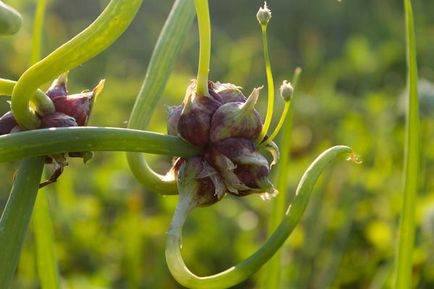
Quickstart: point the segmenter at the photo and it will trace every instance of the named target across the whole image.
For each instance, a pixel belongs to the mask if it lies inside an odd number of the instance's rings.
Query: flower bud
[[[267,6],[266,2],[264,2],[264,6],[259,8],[259,9],[256,16],[257,18],[257,19],[261,25],[267,25],[272,16],[271,13],[271,11]]]
[[[53,112],[55,113],[51,113],[44,115],[41,119],[41,123],[40,128],[63,127],[72,127],[77,126],[77,124],[76,120],[72,117],[63,113],[59,112]]]
[[[290,82],[284,80],[280,88],[280,94],[282,97],[286,102],[291,101],[293,93],[293,88]]]
[[[10,111],[9,111],[4,114],[4,115],[0,117],[0,135],[4,135],[9,133],[18,125],[14,116],[12,112]]]
[[[237,102],[231,102],[220,106],[214,114],[211,120],[211,127],[210,136],[212,143],[230,137],[239,137],[253,140],[258,137],[262,129],[262,122],[258,113],[254,107],[258,99],[260,90],[262,88],[255,88],[245,103]]]
[[[193,82],[187,89],[185,98],[184,99],[184,105],[179,120],[177,129],[180,136],[192,144],[201,147],[207,146],[210,140],[210,126],[211,118],[214,113],[221,104],[216,98],[211,95],[209,96],[200,96],[195,94],[196,83]]]

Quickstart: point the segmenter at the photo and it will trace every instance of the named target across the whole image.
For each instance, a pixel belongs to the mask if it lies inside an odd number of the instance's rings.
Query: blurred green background
[[[291,160],[290,187],[287,193],[291,197],[303,172],[318,153],[335,144],[349,144],[363,159],[363,165],[336,164],[323,175],[302,222],[283,248],[283,265],[282,288],[326,288],[377,289],[390,287],[399,211],[401,206],[406,74],[402,0],[314,0],[269,0],[273,15],[268,31],[271,59],[277,86],[283,79],[290,79],[296,65],[304,68],[299,89],[294,101],[292,143],[290,148]],[[73,159],[57,183],[39,192],[48,195],[55,228],[56,249],[64,288],[79,289],[120,288],[181,288],[168,273],[164,258],[165,233],[178,197],[162,197],[142,188],[129,171],[124,153],[96,153],[94,159],[86,165]],[[140,88],[153,47],[173,1],[145,1],[139,14],[127,32],[105,52],[70,73],[69,90],[73,93],[92,87],[103,77],[108,81],[94,108],[89,125],[125,127],[136,96]],[[184,255],[187,263],[198,275],[215,273],[250,255],[264,242],[273,201],[262,201],[257,195],[241,199],[228,197],[214,206],[194,212],[187,222],[184,232]],[[434,288],[434,68],[434,0],[421,0],[414,3],[419,63],[422,142],[422,165],[419,203],[417,210],[417,230],[414,273],[416,288]],[[225,1],[210,0],[213,31],[210,79],[239,84],[248,94],[253,87],[266,83],[260,30],[255,14],[262,1],[243,0]],[[80,31],[96,17],[108,1],[51,0],[46,15],[43,36],[43,55],[47,54]],[[24,27],[16,36],[0,38],[0,77],[15,79],[28,67],[30,59],[32,24],[36,0],[5,1],[23,13]],[[150,129],[165,133],[166,106],[180,103],[190,79],[194,78],[198,55],[197,29],[195,25],[182,50],[163,97],[155,112]],[[30,229],[13,289],[39,288],[35,266],[33,237]],[[0,165],[4,181],[0,189],[0,209],[5,205],[17,163]],[[261,271],[235,288],[260,288]],[[150,156],[155,168],[162,172],[170,166],[170,158]],[[9,109],[5,98],[0,104],[1,113]],[[265,112],[265,96],[258,110]],[[276,120],[283,106],[278,100]]]

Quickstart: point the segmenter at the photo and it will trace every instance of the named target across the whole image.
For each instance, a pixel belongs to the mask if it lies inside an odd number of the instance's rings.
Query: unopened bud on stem
[[[292,85],[291,84],[291,83],[286,80],[284,80],[280,88],[280,93],[282,97],[286,102],[291,101],[293,93],[294,90]]]
[[[266,2],[264,2],[264,6],[259,8],[259,9],[256,16],[257,18],[257,19],[261,25],[267,25],[272,16],[271,11],[268,7]]]

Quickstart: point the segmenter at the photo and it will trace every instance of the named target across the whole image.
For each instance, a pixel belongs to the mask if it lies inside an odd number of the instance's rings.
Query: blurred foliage
[[[350,145],[365,161],[359,166],[337,165],[325,174],[303,221],[283,249],[283,273],[282,288],[370,288],[389,288],[401,199],[404,131],[405,48],[402,0],[333,1],[269,0],[268,4],[273,11],[269,32],[271,59],[277,83],[289,78],[296,65],[304,68],[300,89],[294,100],[294,126],[292,141],[291,151],[290,187],[287,193],[291,196],[303,171],[319,152],[334,144]],[[180,288],[169,274],[164,261],[165,233],[178,197],[162,197],[142,188],[129,171],[123,153],[97,153],[93,161],[86,165],[73,160],[57,183],[40,192],[49,195],[51,213],[54,221],[58,255],[64,288],[78,289],[115,288]],[[173,1],[146,1],[138,16],[124,35],[108,50],[70,73],[70,92],[77,92],[93,86],[102,78],[107,78],[106,87],[95,105],[90,125],[125,127],[154,45]],[[266,239],[271,203],[252,196],[244,199],[227,198],[210,208],[197,210],[188,221],[184,233],[184,254],[188,264],[198,274],[215,273],[250,255]],[[423,0],[414,2],[421,82],[422,132],[422,178],[417,216],[419,226],[416,245],[414,274],[417,288],[434,288],[434,182],[432,178],[434,171],[434,49],[434,1]],[[210,1],[213,32],[211,79],[243,86],[247,93],[254,87],[265,83],[260,30],[255,15],[261,1],[238,0],[234,1]],[[45,21],[43,51],[47,54],[77,33],[93,20],[108,1],[51,0]],[[23,28],[15,37],[0,37],[0,77],[15,79],[28,67],[30,57],[32,22],[36,1],[15,0],[14,5],[24,16]],[[198,52],[197,27],[186,41],[162,100],[154,114],[150,130],[165,132],[165,106],[180,103],[190,79],[194,77]],[[14,288],[27,289],[39,288],[35,270],[32,234],[29,234],[19,267]],[[0,209],[6,203],[16,164],[0,165],[5,184],[0,188]],[[155,168],[163,171],[168,168],[170,159],[163,157],[151,157]],[[258,288],[260,273],[235,288]],[[6,112],[8,105],[2,100],[0,110]],[[265,112],[265,96],[259,109]]]

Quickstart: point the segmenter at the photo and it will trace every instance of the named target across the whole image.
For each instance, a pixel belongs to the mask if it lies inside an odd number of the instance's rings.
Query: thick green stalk
[[[198,21],[199,30],[200,48],[199,60],[197,78],[197,84],[196,95],[209,95],[208,86],[208,78],[210,62],[211,46],[211,31],[210,18],[209,13],[208,0],[194,0],[195,4]]]
[[[267,32],[267,28],[268,24],[261,24],[261,28],[263,39],[263,44],[264,56],[266,72],[268,92],[267,109],[266,117],[264,123],[262,130],[259,136],[256,141],[257,144],[261,143],[267,133],[271,123],[274,109],[274,99],[275,95],[274,88],[274,83],[271,66],[268,48]]]
[[[189,288],[212,289],[221,289],[233,286],[241,282],[257,271],[261,266],[265,264],[282,245],[292,232],[299,222],[308,204],[312,190],[323,169],[332,161],[341,155],[351,153],[351,148],[344,146],[335,146],[322,153],[310,166],[306,171],[301,180],[297,189],[294,200],[285,214],[284,218],[276,230],[263,246],[247,259],[223,272],[211,276],[201,277],[195,275],[187,268],[182,258],[181,251],[181,238],[183,225],[188,214],[193,207],[190,194],[181,194],[180,199],[169,229],[166,246],[166,259],[169,269],[176,280],[184,286]]]
[[[37,195],[32,221],[35,244],[36,265],[39,277],[40,283],[42,289],[60,289],[60,281],[57,260],[55,254],[55,247],[53,226],[48,208],[47,191],[45,190]],[[36,62],[41,58],[41,43],[43,23],[47,2],[46,0],[39,0],[35,14],[32,47],[31,65]]]
[[[11,35],[17,33],[20,29],[22,24],[22,20],[21,16],[16,10],[0,1],[0,35]]]
[[[117,128],[83,127],[72,127],[70,128],[59,128],[41,129],[16,133],[0,136],[0,162],[22,159],[28,157],[49,155],[67,152],[92,151],[123,151],[140,152],[173,156],[191,157],[199,154],[201,151],[178,137],[137,130]]]
[[[0,255],[0,280],[1,288],[7,289],[10,287],[18,262],[22,246],[27,230],[39,185],[40,180],[44,163],[44,158],[38,157],[39,158],[28,159],[21,161],[19,169],[7,203],[0,220],[0,242],[1,246]]]
[[[146,129],[160,97],[164,91],[172,69],[179,51],[192,26],[193,20],[195,14],[193,1],[189,0],[176,0],[172,8],[171,12],[163,28],[153,52],[142,87],[138,95],[128,123],[128,128],[139,129]],[[164,176],[158,174],[150,168],[143,154],[137,153],[127,153],[127,157],[130,169],[138,180],[148,189],[155,192],[163,194],[178,194],[175,180],[168,181],[164,179]]]
[[[415,211],[417,199],[417,194],[419,182],[420,159],[419,144],[420,135],[419,130],[419,113],[418,90],[418,79],[416,50],[414,26],[413,15],[411,4],[411,0],[404,0],[406,29],[407,59],[407,64],[408,74],[407,78],[408,88],[408,106],[407,111],[406,134],[405,152],[403,206],[399,231],[397,253],[395,268],[395,278],[394,289],[407,289],[412,288],[412,280],[413,250],[415,238]]]
[[[107,7],[95,21],[78,35],[57,49],[49,55],[25,71],[18,81],[14,89],[12,99],[12,110],[18,122],[23,128],[30,129],[38,127],[40,120],[29,108],[29,97],[43,84],[55,78],[62,73],[76,67],[86,61],[96,56],[114,42],[127,28],[136,14],[143,0],[112,0]]]
[[[42,114],[52,112],[55,110],[53,102],[51,100],[42,90],[38,89],[30,98],[30,100],[35,106],[37,111],[41,113]],[[16,84],[16,82],[11,80],[5,79],[0,78],[0,95],[7,96],[11,96],[13,92],[14,87]]]

